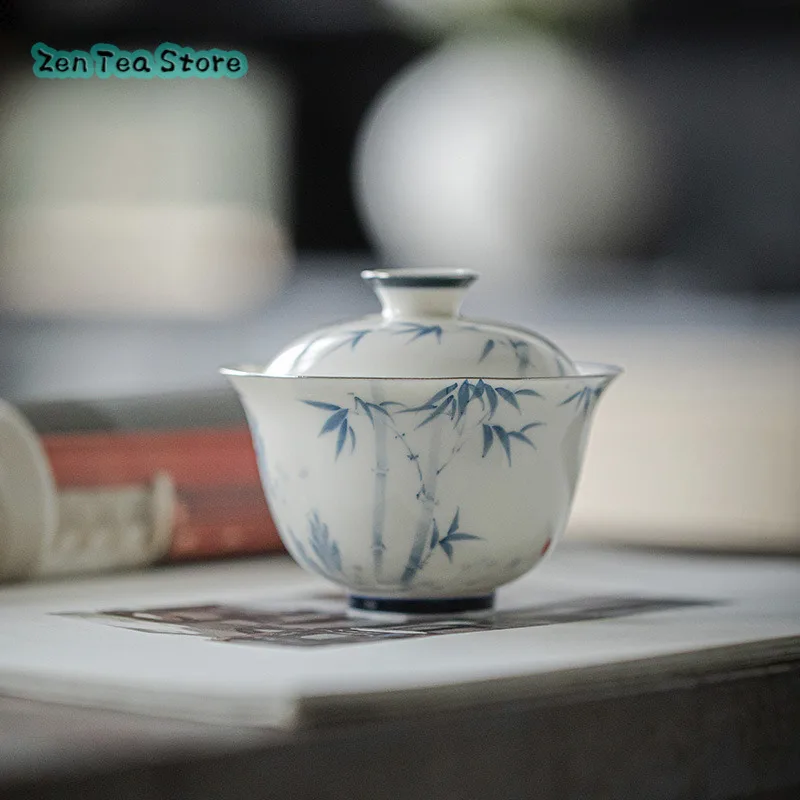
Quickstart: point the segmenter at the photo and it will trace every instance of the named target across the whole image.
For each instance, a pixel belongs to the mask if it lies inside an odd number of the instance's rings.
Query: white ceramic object
[[[41,552],[54,537],[58,526],[58,511],[57,492],[48,460],[36,432],[28,422],[12,405],[0,400],[0,581],[28,576],[35,573]]]
[[[364,271],[361,276],[372,284],[382,304],[382,313],[331,326],[309,334],[290,344],[265,370],[269,376],[299,375],[335,377],[459,377],[479,375],[486,377],[538,377],[566,375],[575,372],[575,366],[566,354],[542,336],[521,328],[497,323],[461,318],[459,310],[466,291],[477,278],[479,273],[462,269],[444,272],[422,269]]]
[[[591,418],[598,399],[619,370],[601,365],[576,365],[545,339],[522,329],[459,318],[460,297],[476,275],[463,271],[388,270],[363,274],[379,290],[384,314],[325,329],[291,345],[268,366],[223,369],[241,396],[248,416],[265,491],[284,544],[300,564],[349,589],[353,608],[419,613],[475,610],[491,607],[495,589],[527,572],[540,560],[564,530],[577,483]]]
[[[58,495],[59,519],[58,531],[41,553],[37,571],[38,575],[80,574],[138,567],[153,563],[166,555],[170,545],[176,504],[173,480],[166,472],[155,473],[150,484],[64,489]]]
[[[454,36],[406,68],[380,92],[361,129],[354,160],[354,186],[362,218],[375,243],[390,262],[412,266],[436,263],[479,268],[494,279],[546,275],[553,257],[622,252],[652,229],[664,191],[660,162],[652,134],[626,85],[605,66],[551,36],[501,29],[490,34]]]
[[[102,571],[140,566],[154,562],[166,554],[171,540],[175,503],[174,483],[166,473],[156,473],[150,485],[75,488],[58,491],[45,451],[35,430],[13,406],[0,399],[0,581]]]

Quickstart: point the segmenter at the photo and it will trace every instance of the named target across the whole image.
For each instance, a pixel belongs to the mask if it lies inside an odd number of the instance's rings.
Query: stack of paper
[[[319,580],[305,576],[285,558],[192,567],[171,567],[134,575],[0,589],[0,694],[183,718],[257,725],[304,726],[415,709],[480,703],[495,698],[527,696],[583,685],[589,675],[620,676],[643,660],[683,654],[701,660],[710,649],[759,642],[800,642],[800,561],[690,556],[565,546],[537,570],[500,592],[497,611],[459,618],[347,617],[344,596]]]

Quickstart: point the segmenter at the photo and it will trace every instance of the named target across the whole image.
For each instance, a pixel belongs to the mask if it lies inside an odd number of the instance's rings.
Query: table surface
[[[0,794],[4,798],[174,798],[419,798],[710,798],[797,799],[800,788],[800,640],[767,650],[720,654],[717,662],[701,667],[676,663],[657,677],[651,674],[603,692],[589,691],[544,702],[500,703],[457,712],[430,714],[297,734],[259,729],[210,726],[4,698],[0,698]]]
[[[788,637],[643,660],[629,664],[624,674],[607,666],[585,671],[564,690],[541,693],[522,699],[486,701],[456,710],[401,711],[388,718],[330,722],[315,730],[293,731],[187,722],[0,697],[0,797],[103,798],[308,798],[539,798],[750,798],[763,800],[800,797],[800,637]]]

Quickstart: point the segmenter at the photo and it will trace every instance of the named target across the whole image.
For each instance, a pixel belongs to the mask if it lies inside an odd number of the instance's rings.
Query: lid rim
[[[398,268],[393,269],[364,270],[360,274],[365,281],[376,284],[381,287],[394,288],[418,288],[422,289],[451,288],[466,288],[478,279],[479,273],[466,269],[430,269]]]
[[[612,378],[624,373],[624,368],[616,365],[593,362],[572,362],[578,371],[570,374],[521,377],[519,375],[483,377],[479,375],[469,374],[426,376],[380,376],[358,375],[324,375],[290,374],[272,375],[267,373],[268,364],[261,365],[247,364],[223,366],[218,369],[223,376],[266,378],[277,380],[299,380],[356,381],[416,381],[474,380],[514,382],[523,382],[541,381],[545,382]]]

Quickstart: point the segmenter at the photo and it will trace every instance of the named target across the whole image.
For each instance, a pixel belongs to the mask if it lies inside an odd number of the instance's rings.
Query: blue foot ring
[[[414,615],[419,614],[445,614],[484,610],[493,608],[495,596],[493,592],[487,595],[468,597],[418,599],[390,598],[381,598],[353,595],[349,596],[349,606],[354,609],[369,611],[381,611]]]

